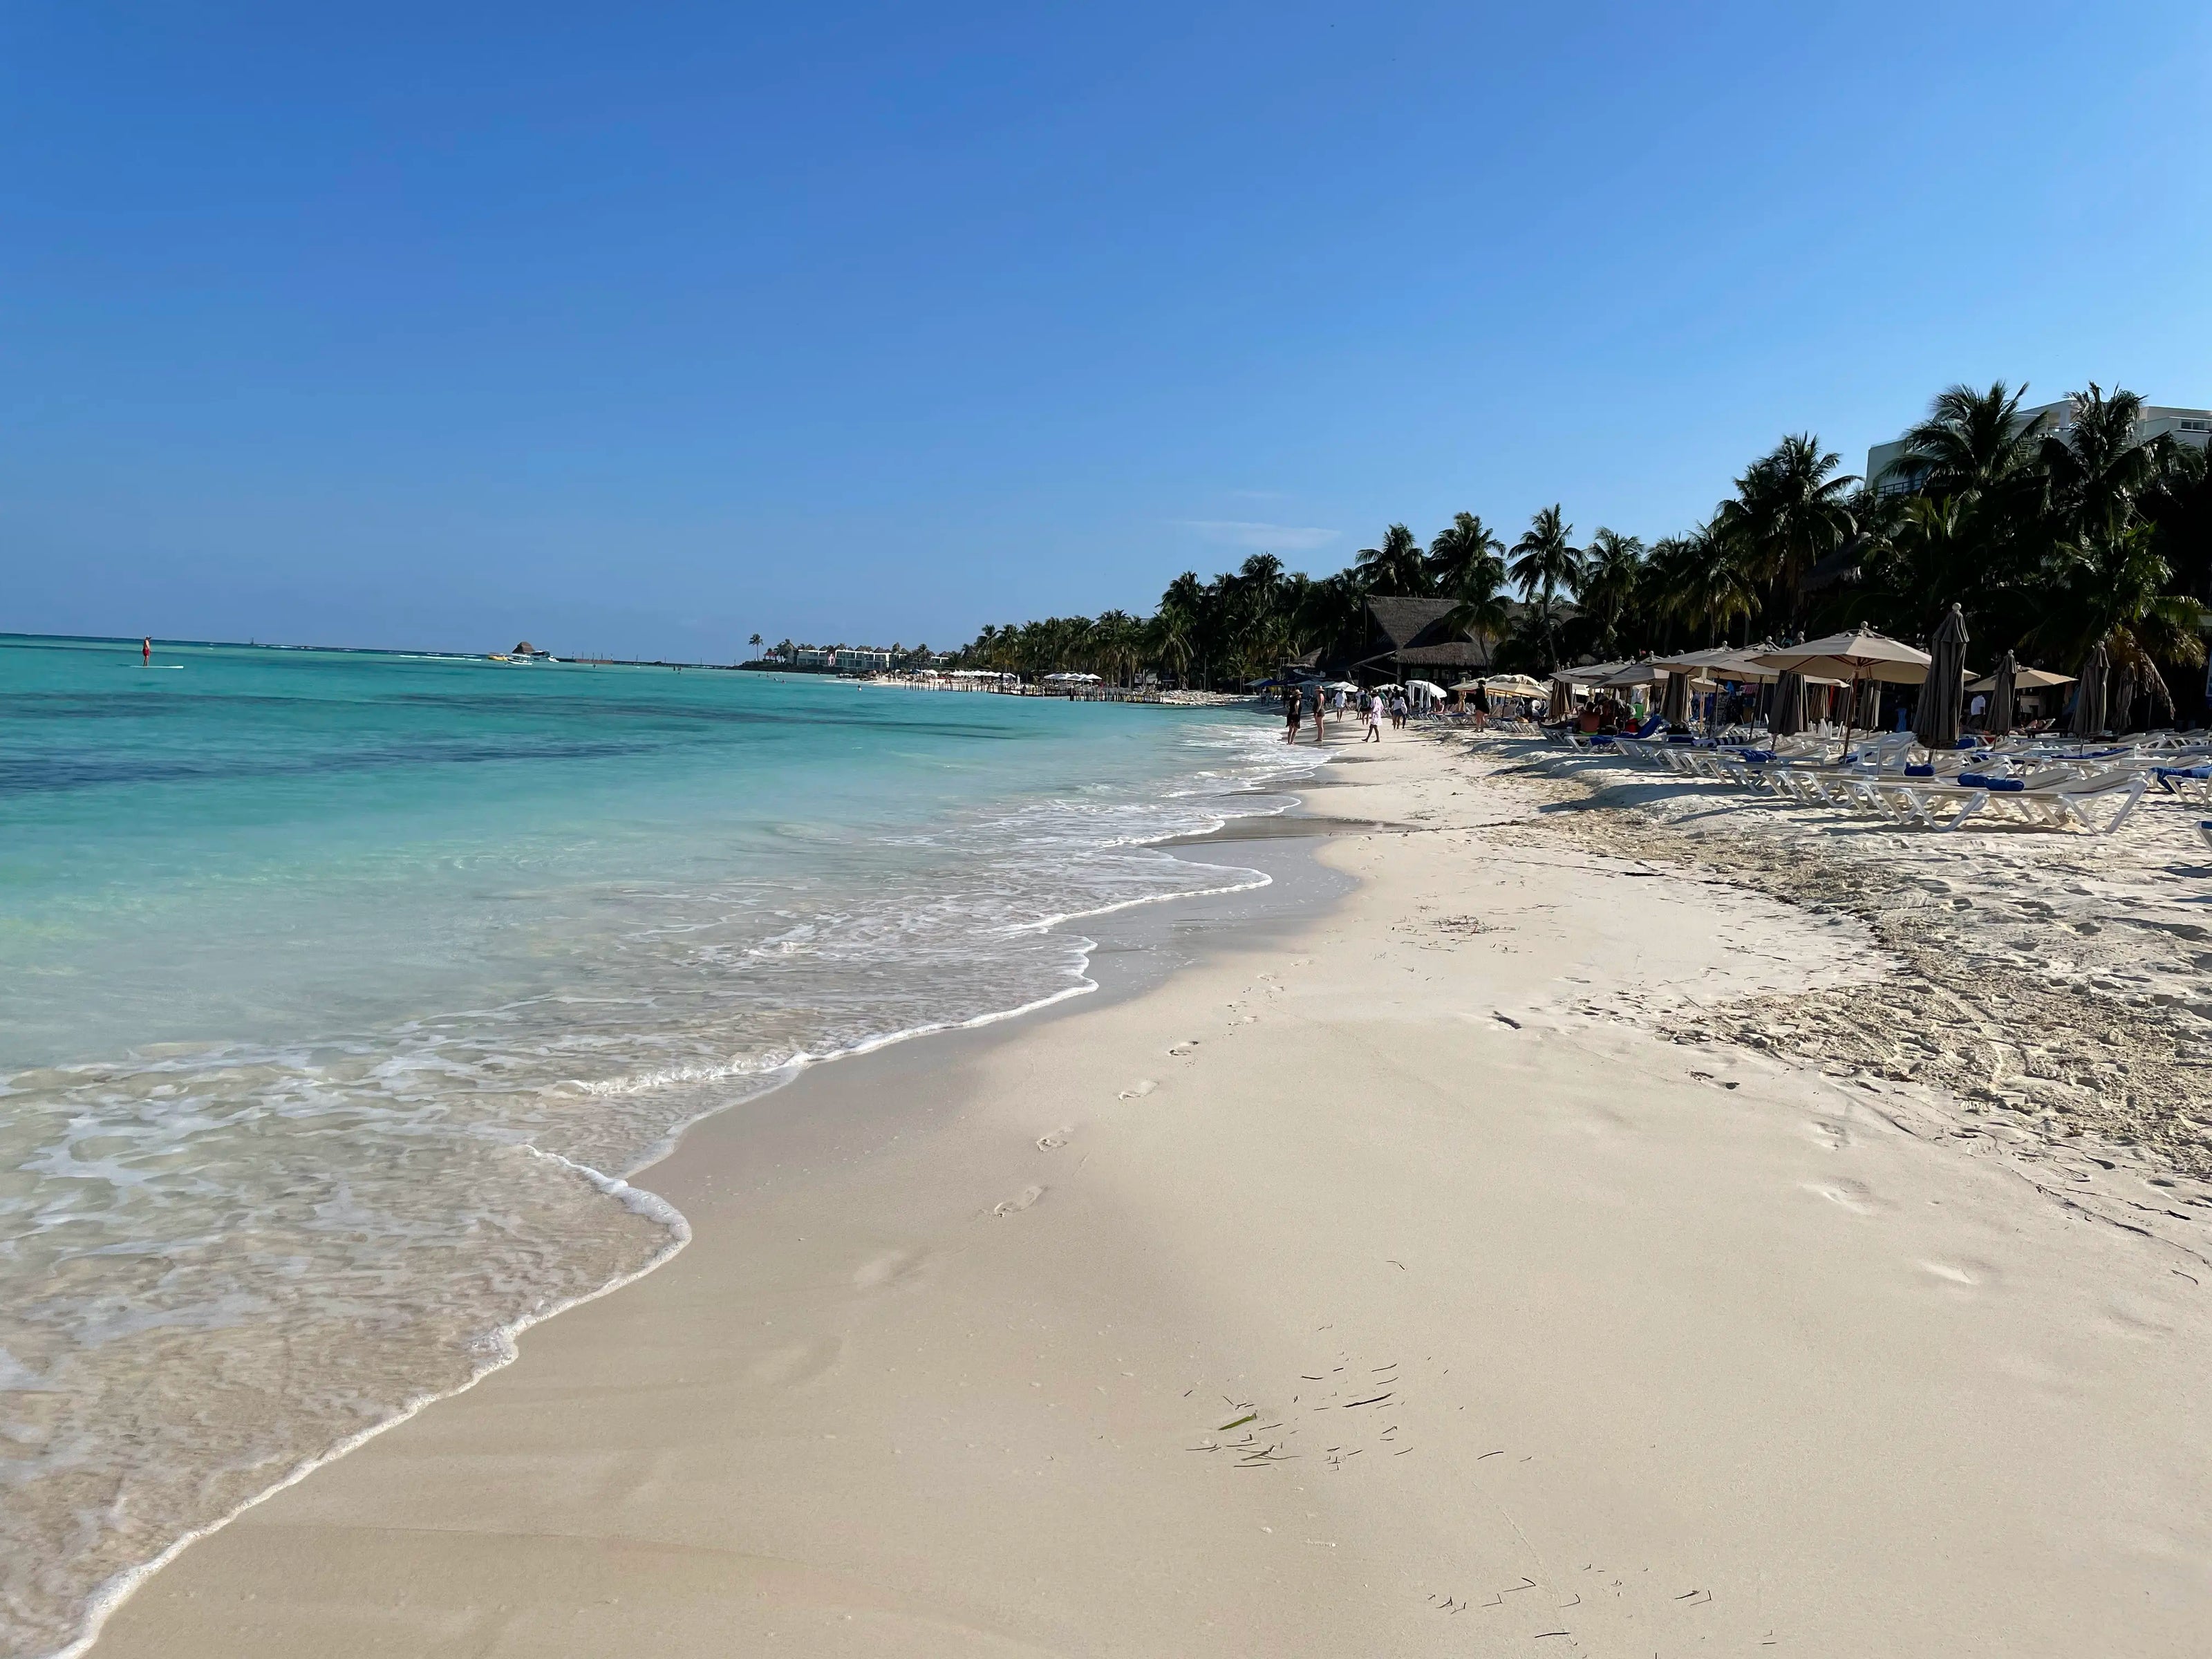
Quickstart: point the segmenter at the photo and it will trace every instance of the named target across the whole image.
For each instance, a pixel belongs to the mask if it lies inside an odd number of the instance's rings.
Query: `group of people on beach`
[[[1297,742],[1310,702],[1313,724],[1313,742],[1323,742],[1326,719],[1332,714],[1340,722],[1349,708],[1364,716],[1365,729],[1361,742],[1380,742],[1382,722],[1387,717],[1394,731],[1406,728],[1412,707],[1403,689],[1390,688],[1387,696],[1380,690],[1352,693],[1350,701],[1343,687],[1331,691],[1316,683],[1308,690],[1294,686],[1286,689],[1284,695],[1286,744]]]

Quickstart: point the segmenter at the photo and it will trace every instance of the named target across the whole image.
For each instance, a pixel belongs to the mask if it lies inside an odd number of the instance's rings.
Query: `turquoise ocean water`
[[[1146,844],[1252,807],[1229,797],[1285,770],[1273,724],[1248,713],[1087,705],[744,675],[228,647],[162,647],[143,669],[136,645],[0,637],[0,1652],[66,1652],[149,1561],[349,1442],[503,1361],[522,1326],[657,1264],[687,1237],[682,1218],[626,1182],[687,1121],[775,1085],[802,1063],[905,1034],[993,1017],[1086,988],[1085,915],[1262,879],[1172,857]]]

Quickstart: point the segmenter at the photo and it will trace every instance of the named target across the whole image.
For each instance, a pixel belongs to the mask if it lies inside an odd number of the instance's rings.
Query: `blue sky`
[[[1176,571],[1226,568],[1255,548],[1326,571],[1401,519],[1425,537],[1461,507],[1514,531],[1553,500],[1577,526],[1661,536],[1702,518],[1744,463],[1786,430],[1814,429],[1852,469],[1953,380],[2028,380],[2038,399],[2098,379],[2167,403],[2212,404],[2212,24],[2200,3],[2128,5],[1116,7],[4,7],[0,22],[0,629],[486,649],[511,643],[728,659],[748,635],[951,643],[988,621],[1149,605]]]

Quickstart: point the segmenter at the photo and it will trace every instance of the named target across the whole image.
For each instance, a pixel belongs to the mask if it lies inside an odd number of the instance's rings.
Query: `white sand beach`
[[[1311,810],[1382,825],[1316,842],[1354,890],[1296,926],[1227,931],[1200,963],[1149,990],[823,1066],[766,1102],[706,1121],[641,1180],[690,1217],[695,1242],[661,1271],[529,1332],[518,1361],[248,1512],[155,1577],[106,1626],[99,1659],[405,1656],[1691,1654],[2201,1654],[2212,1605],[2212,1301],[2208,1195],[2181,1139],[2100,1150],[2157,1106],[2148,1053],[2073,1054],[2008,1073],[1966,1042],[1909,1042],[1929,1021],[2002,1023],[2042,939],[1986,901],[2094,847],[1961,836],[1890,855],[1805,825],[1711,835],[1715,801],[1645,800],[1662,829],[1589,802],[1609,781],[1527,774],[1510,756],[1412,737],[1344,753]],[[1913,932],[1814,884],[1832,847],[1940,898],[1944,927],[1984,900],[1971,933]],[[1994,1007],[1915,1006],[1985,939]],[[2093,910],[2129,882],[2110,854],[2046,884]],[[2108,1022],[2148,1021],[2125,997],[2166,994],[2115,980]],[[2193,1060],[2162,1028],[2163,1066]]]

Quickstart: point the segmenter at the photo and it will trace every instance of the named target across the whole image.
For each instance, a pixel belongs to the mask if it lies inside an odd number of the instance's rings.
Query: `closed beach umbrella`
[[[1985,720],[1985,730],[1991,735],[2003,735],[2010,732],[2015,719],[2017,662],[2014,653],[2008,650],[2001,656],[1991,678]]]
[[[2117,735],[2124,735],[2131,728],[2133,707],[2136,699],[2136,677],[2133,663],[2123,660],[2112,672],[2106,702],[2106,726]]]
[[[1965,680],[1965,656],[1968,636],[1960,606],[1954,603],[1936,633],[1913,727],[1923,744],[1930,750],[1956,748],[1959,742]]]
[[[1691,673],[1687,672],[1677,672],[1668,674],[1661,712],[1671,726],[1686,726],[1688,722]]]
[[[1990,675],[1967,684],[1967,693],[1985,692],[1990,694],[1987,727],[1993,735],[2010,731],[2020,721],[2019,696],[2023,690],[2045,689],[2075,683],[2073,677],[2019,665],[2015,655],[2008,651],[2001,658],[1997,670]],[[2000,681],[2005,682],[2000,696]]]
[[[1565,679],[1555,678],[1551,683],[1547,719],[1553,722],[1560,722],[1570,719],[1572,714],[1572,685]]]
[[[2082,665],[2069,731],[2075,738],[2088,738],[2097,736],[2104,728],[2106,680],[2110,656],[2103,641],[2095,646]]]
[[[1855,727],[1873,731],[1879,727],[1881,714],[1881,682],[1869,679],[1859,682],[1856,686],[1850,725]]]
[[[1785,670],[1780,673],[1774,685],[1772,710],[1770,718],[1770,729],[1774,736],[1794,736],[1802,732],[1806,726],[1804,687],[1802,677],[1795,672]]]

